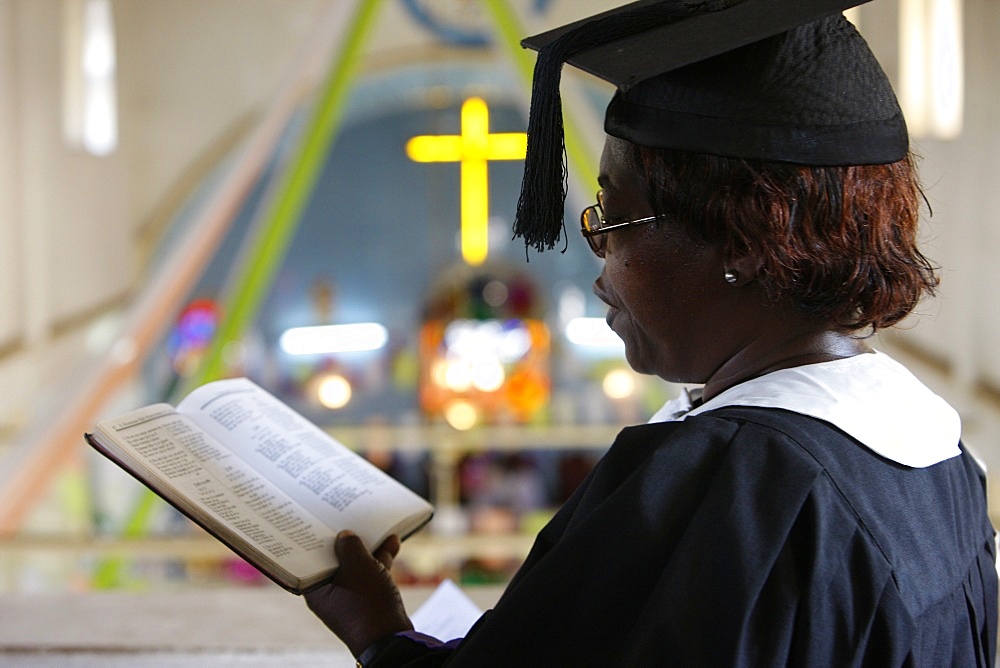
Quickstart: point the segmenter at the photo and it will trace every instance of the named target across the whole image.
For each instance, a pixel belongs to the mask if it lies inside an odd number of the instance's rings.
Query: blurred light
[[[558,300],[558,318],[560,325],[564,327],[573,320],[580,317],[584,317],[586,310],[586,298],[582,289],[575,285],[571,284],[567,284],[560,289]]]
[[[85,345],[87,352],[93,355],[104,354],[116,341],[123,327],[121,314],[116,312],[111,314],[98,317],[87,329],[85,340]]]
[[[449,425],[456,429],[463,431],[468,430],[474,427],[478,420],[478,415],[475,407],[470,403],[466,401],[452,401],[444,409],[444,416]]]
[[[954,139],[960,134],[962,126],[964,87],[962,16],[961,0],[900,0],[899,16],[901,76],[900,87],[900,100],[910,133],[914,136],[937,139]]]
[[[96,79],[112,76],[116,70],[115,48],[111,8],[109,0],[86,0],[84,7],[84,33],[82,63],[82,68],[86,77]]]
[[[964,88],[962,19],[961,0],[933,0],[930,12],[930,41],[932,49],[930,78],[931,88],[932,130],[937,138],[953,139],[959,136],[962,126]]]
[[[434,385],[441,388],[448,388],[448,381],[447,376],[449,365],[448,361],[443,359],[438,359],[433,362],[430,371],[430,378]]]
[[[462,105],[461,120],[461,129],[463,144],[463,158],[461,162],[461,251],[463,259],[469,264],[475,266],[483,263],[488,255],[488,187],[487,146],[489,131],[487,103],[478,98],[471,98]]]
[[[466,392],[473,388],[483,392],[495,392],[502,387],[506,379],[506,374],[502,365],[496,358],[479,360],[461,359],[440,360],[435,363],[431,370],[431,378],[436,386],[458,393]]]
[[[472,360],[481,359],[485,357],[495,357],[502,363],[518,361],[531,349],[531,339],[528,330],[519,322],[514,326],[495,320],[478,321],[472,320],[455,320],[447,326],[444,336],[445,343],[449,354]]]
[[[133,338],[125,337],[116,341],[112,346],[110,352],[110,357],[116,364],[123,365],[129,364],[137,358],[139,350],[137,342]]]
[[[360,323],[356,324],[316,326],[294,328],[284,331],[279,340],[279,345],[284,352],[291,355],[330,354],[336,353],[369,351],[383,348],[388,343],[388,332],[383,325],[376,323]]]
[[[628,398],[634,394],[636,386],[635,379],[632,373],[624,369],[616,369],[607,373],[602,382],[602,388],[606,396],[612,399],[618,400]]]
[[[118,143],[115,39],[111,0],[65,0],[64,104],[63,123],[65,138],[71,145],[81,147],[95,155],[106,155],[114,151]]]
[[[461,160],[462,152],[462,138],[458,136],[414,136],[407,142],[405,150],[408,157],[415,162],[455,162]]]
[[[499,307],[506,303],[509,295],[509,291],[506,285],[500,281],[496,280],[492,280],[485,285],[483,289],[483,297],[485,302],[490,306],[495,307]]]
[[[445,387],[454,392],[463,392],[467,391],[471,388],[473,381],[473,375],[471,365],[466,362],[458,360],[451,360],[446,363],[445,378]]]
[[[332,374],[323,378],[317,385],[317,395],[318,399],[323,406],[335,410],[346,406],[349,402],[352,396],[352,389],[348,380],[340,375]]]
[[[169,333],[167,341],[167,353],[174,370],[183,377],[189,376],[196,371],[201,359],[213,340],[219,318],[219,309],[216,303],[209,299],[199,298],[192,301],[183,309]]]
[[[575,345],[590,347],[606,347],[623,348],[624,344],[621,339],[608,325],[604,318],[590,317],[578,317],[567,323],[565,333],[568,340]]]
[[[503,386],[506,376],[503,366],[496,359],[479,362],[472,368],[472,385],[480,391],[488,393],[497,391]]]
[[[85,102],[83,145],[91,154],[100,156],[107,155],[113,152],[117,145],[117,129],[116,104],[113,90],[109,90],[107,82],[102,81],[93,83],[92,93]]]

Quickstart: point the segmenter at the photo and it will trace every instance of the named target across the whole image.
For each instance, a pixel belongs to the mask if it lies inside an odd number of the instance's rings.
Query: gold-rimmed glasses
[[[605,234],[611,231],[629,226],[645,224],[657,220],[656,215],[632,220],[625,220],[615,223],[608,223],[605,218],[603,210],[603,191],[598,191],[596,197],[597,203],[584,209],[581,215],[581,232],[594,253],[598,256],[603,258],[606,245],[606,239]]]

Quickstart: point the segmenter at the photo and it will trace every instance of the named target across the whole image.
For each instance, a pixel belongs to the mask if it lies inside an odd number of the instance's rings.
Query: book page
[[[276,486],[258,476],[254,470],[168,405],[160,404],[132,412],[121,418],[100,423],[96,431],[128,446],[134,453],[124,450],[120,453],[127,464],[146,477],[150,471],[165,487],[189,498],[203,509],[186,502],[175,493],[170,494],[171,500],[193,514],[209,516],[258,547],[260,553],[301,578],[336,566],[332,551],[333,534],[322,522],[299,509],[291,498]]]
[[[372,550],[390,533],[409,533],[430,516],[431,508],[426,501],[330,436],[248,379],[239,378],[214,382],[195,390],[178,406],[178,410],[188,416],[238,456],[276,484],[333,530],[352,529]]]

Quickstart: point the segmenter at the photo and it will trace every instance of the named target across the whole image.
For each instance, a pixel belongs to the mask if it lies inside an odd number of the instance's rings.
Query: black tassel
[[[540,251],[553,248],[558,241],[564,225],[564,208],[567,189],[567,169],[560,89],[561,67],[567,59],[580,52],[681,18],[719,4],[718,0],[694,3],[677,0],[667,0],[657,3],[638,7],[589,22],[563,35],[540,51],[535,65],[528,125],[525,167],[514,226],[514,236],[523,238],[526,245]]]
[[[528,128],[525,167],[514,226],[514,237],[524,237],[525,244],[539,251],[552,248],[558,240],[563,224],[563,215],[567,184],[567,173],[560,89],[559,84],[563,60],[557,50],[560,39],[539,53],[534,70]]]

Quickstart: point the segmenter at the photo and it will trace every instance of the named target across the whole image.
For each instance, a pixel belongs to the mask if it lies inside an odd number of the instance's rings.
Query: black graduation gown
[[[539,535],[527,559],[499,601],[455,649],[430,649],[402,637],[387,643],[371,665],[552,666],[674,665],[683,666],[986,666],[994,663],[997,622],[997,578],[993,530],[988,519],[982,471],[967,453],[919,470],[884,459],[828,423],[783,410],[729,407],[674,422],[627,427],[578,490]]]

